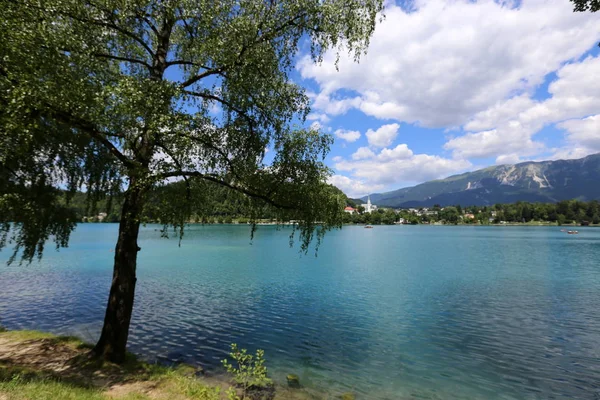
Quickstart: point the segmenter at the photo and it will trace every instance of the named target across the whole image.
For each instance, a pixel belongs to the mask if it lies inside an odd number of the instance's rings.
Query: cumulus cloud
[[[568,120],[558,124],[558,127],[567,131],[567,140],[580,148],[587,149],[588,152],[600,152],[600,113],[583,119],[576,119]]]
[[[306,119],[309,121],[319,121],[319,122],[324,124],[330,121],[330,117],[326,114],[322,113],[311,113],[307,115]]]
[[[518,96],[495,104],[487,110],[477,114],[465,125],[465,129],[490,129],[478,132],[472,132],[450,140],[444,145],[445,149],[452,151],[455,158],[483,158],[497,156],[497,162],[504,162],[505,157],[532,156],[546,149],[543,143],[534,139],[534,135],[545,126],[557,123],[559,127],[567,131],[567,141],[571,147],[560,151],[559,156],[571,154],[575,156],[586,155],[600,150],[599,120],[594,115],[580,119],[600,110],[600,57],[587,57],[581,61],[567,64],[557,71],[557,79],[550,84],[548,90],[550,97],[538,102],[527,96]]]
[[[407,159],[413,156],[413,152],[410,150],[406,144],[398,144],[395,148],[391,149],[386,148],[382,149],[377,158],[379,161],[385,161]]]
[[[589,148],[575,147],[565,148],[552,149],[553,151],[550,156],[545,156],[535,161],[554,160],[577,159],[585,157],[593,153]]]
[[[369,145],[380,148],[385,147],[391,145],[397,136],[400,126],[396,123],[381,126],[381,127],[376,130],[369,129],[366,133]]]
[[[454,158],[462,159],[465,158],[487,158],[506,154],[526,156],[536,154],[544,149],[544,144],[533,140],[531,136],[535,131],[523,126],[517,121],[512,121],[500,128],[474,133],[469,133],[450,140],[444,146],[444,148],[452,151]]]
[[[356,152],[352,154],[352,159],[354,160],[358,160],[370,158],[375,156],[375,153],[367,147],[359,147]]]
[[[496,159],[496,164],[514,164],[518,163],[522,161],[518,154],[513,153],[511,154],[507,154],[499,156]]]
[[[310,129],[315,130],[320,130],[324,127],[323,126],[319,121],[315,121],[310,125]]]
[[[313,110],[320,115],[339,116],[354,108],[369,116],[431,128],[443,128],[450,133],[443,148],[451,153],[451,158],[426,154],[414,154],[407,145],[397,144],[399,124],[389,124],[365,132],[369,147],[361,147],[350,157],[335,160],[335,169],[356,185],[401,185],[445,176],[468,169],[478,160],[496,159],[496,163],[514,163],[550,154],[550,158],[574,158],[600,151],[599,117],[600,103],[600,57],[584,56],[600,39],[600,25],[594,13],[572,13],[572,3],[565,1],[529,0],[524,1],[460,0],[416,0],[410,12],[393,4],[387,6],[385,20],[377,26],[367,55],[357,64],[342,52],[337,70],[333,53],[326,53],[323,63],[315,64],[307,57],[301,58],[297,67],[303,78],[315,81],[319,90],[309,94]],[[551,125],[564,130],[565,147],[552,149],[538,133]],[[553,79],[543,99],[536,93],[546,79]]]
[[[350,178],[346,176],[340,175],[333,175],[328,179],[328,183],[335,185],[337,187],[350,197],[359,198],[365,195],[378,191],[382,190],[384,186],[380,184],[370,184],[363,181]]]
[[[415,9],[409,12],[390,4],[386,9],[386,18],[376,29],[367,54],[357,65],[351,57],[341,56],[338,72],[334,66],[335,53],[326,54],[322,64],[316,65],[307,57],[300,61],[298,67],[303,78],[315,79],[321,91],[313,96],[313,108],[332,115],[342,114],[351,108],[358,108],[366,114],[380,118],[417,123],[429,127],[455,127],[463,125],[475,114],[482,112],[511,96],[532,93],[543,81],[546,75],[556,70],[566,61],[577,59],[595,44],[600,37],[600,25],[596,16],[590,13],[573,13],[571,2],[532,0],[521,2],[508,2],[457,0],[416,1]],[[478,127],[474,124],[468,129],[485,130],[492,128],[489,124]],[[526,97],[514,101],[528,101]]]
[[[353,131],[341,129],[339,129],[334,132],[335,136],[339,138],[348,142],[354,142],[359,139],[361,135],[359,131]]]
[[[351,160],[343,159],[338,159],[334,165],[337,171],[350,174],[355,181],[388,187],[392,185],[403,185],[419,183],[428,180],[445,177],[455,173],[467,170],[472,164],[465,160],[450,159],[426,154],[414,154],[406,144],[400,144],[393,148],[384,148],[377,154],[366,147],[362,147],[353,155]]]

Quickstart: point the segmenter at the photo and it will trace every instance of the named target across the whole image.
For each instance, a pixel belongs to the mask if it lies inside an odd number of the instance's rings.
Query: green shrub
[[[230,363],[227,359],[221,360],[228,373],[232,374],[234,383],[242,389],[244,398],[251,391],[270,388],[273,386],[272,380],[267,377],[267,369],[265,365],[264,350],[257,350],[255,355],[248,354],[247,349],[238,349],[237,344],[232,344],[230,353],[233,363]]]

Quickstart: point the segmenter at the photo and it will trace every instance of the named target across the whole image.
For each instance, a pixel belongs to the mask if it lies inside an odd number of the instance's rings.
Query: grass
[[[57,399],[70,400],[105,400],[108,398],[98,389],[78,387],[70,384],[51,379],[24,378],[19,375],[14,375],[9,381],[0,381],[0,396],[4,395],[7,399],[22,400],[27,400],[31,399],[42,400],[53,400]],[[132,400],[137,398],[135,397],[122,397],[123,400],[128,399]],[[136,399],[143,400],[148,399],[147,395]]]
[[[173,368],[141,362],[132,354],[128,354],[125,364],[117,365],[92,359],[87,354],[90,346],[73,337],[53,335],[36,331],[0,331],[0,400],[104,400],[108,399],[129,400],[163,399],[198,400],[220,400],[224,391],[219,385],[195,377],[196,369],[190,366],[183,365]]]
[[[229,400],[227,392],[231,387],[230,379],[198,377],[198,370],[192,366],[182,364],[174,367],[170,367],[139,361],[135,355],[128,353],[125,363],[118,365],[89,357],[90,346],[75,337],[54,335],[37,331],[5,331],[0,325],[0,400],[187,400]],[[270,398],[292,400],[305,400],[322,399],[323,395],[307,389],[295,389],[279,386],[276,391],[265,397],[266,393],[251,396],[246,399]]]

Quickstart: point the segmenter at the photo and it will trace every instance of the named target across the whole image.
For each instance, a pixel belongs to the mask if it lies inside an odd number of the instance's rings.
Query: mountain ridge
[[[463,205],[491,205],[499,203],[513,203],[517,201],[540,202],[555,202],[563,200],[576,199],[588,201],[600,199],[600,152],[580,159],[541,161],[528,161],[515,164],[506,164],[488,167],[474,171],[450,176],[446,178],[428,181],[418,185],[383,193],[375,193],[370,195],[372,203],[385,207],[403,208],[412,207],[426,207],[438,204],[442,206],[458,204]]]

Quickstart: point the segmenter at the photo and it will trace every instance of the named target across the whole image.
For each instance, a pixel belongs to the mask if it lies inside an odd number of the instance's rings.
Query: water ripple
[[[301,255],[286,246],[288,234],[266,227],[259,229],[254,245],[248,246],[248,228],[235,226],[190,227],[180,249],[174,241],[160,239],[152,226],[142,230],[138,284],[129,347],[151,361],[200,363],[211,373],[220,373],[220,360],[226,357],[231,342],[250,349],[265,348],[272,376],[282,383],[289,372],[297,373],[304,385],[321,390],[333,398],[348,390],[368,399],[596,399],[600,398],[600,230],[582,228],[579,238],[569,237],[552,228],[383,227],[368,232],[359,228],[346,228],[327,236],[317,258]],[[48,252],[41,263],[25,267],[0,267],[0,323],[10,328],[36,328],[63,334],[76,334],[92,341],[98,337],[110,282],[112,254],[116,232],[114,225],[80,225],[69,248],[57,253]]]

